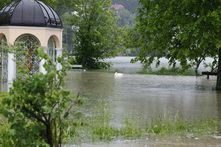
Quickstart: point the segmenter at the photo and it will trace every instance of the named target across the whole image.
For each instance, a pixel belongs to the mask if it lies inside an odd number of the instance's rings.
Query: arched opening
[[[20,64],[25,64],[31,73],[38,73],[39,71],[40,58],[37,55],[37,50],[36,50],[39,45],[40,47],[40,42],[36,36],[30,34],[26,34],[21,36],[16,39],[16,43],[20,44],[19,45],[23,51],[24,52],[18,53],[16,53],[16,60],[19,61]],[[17,73],[19,72],[17,71],[16,71]]]
[[[0,34],[0,45],[5,45],[7,42],[6,36],[4,34]]]
[[[57,55],[56,50],[56,42],[53,36],[51,36],[48,41],[48,55],[52,58],[55,63],[56,61],[56,53]]]
[[[0,60],[1,61],[2,79],[3,82],[7,82],[8,78],[8,52],[5,50],[1,49],[0,51],[0,55],[2,59],[3,60]],[[5,35],[3,34],[1,34],[0,37],[0,45],[2,46],[6,46],[7,44],[7,40]]]

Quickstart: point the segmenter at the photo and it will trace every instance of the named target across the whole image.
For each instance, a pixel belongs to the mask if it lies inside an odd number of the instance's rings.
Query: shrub
[[[73,106],[80,103],[78,96],[74,99],[75,98],[70,97],[70,92],[62,88],[64,85],[64,78],[66,74],[66,69],[69,68],[65,66],[65,62],[59,57],[57,61],[62,65],[63,69],[57,70],[55,65],[52,60],[44,51],[45,50],[39,48],[37,51],[40,58],[46,61],[44,65],[45,71],[46,69],[46,74],[40,73],[32,74],[26,65],[22,64],[17,64],[19,73],[13,83],[13,86],[10,90],[11,98],[7,98],[3,101],[5,108],[1,111],[8,120],[11,125],[11,129],[14,131],[13,138],[14,143],[18,146],[41,146],[60,147],[62,143],[64,134],[69,126],[70,112]]]

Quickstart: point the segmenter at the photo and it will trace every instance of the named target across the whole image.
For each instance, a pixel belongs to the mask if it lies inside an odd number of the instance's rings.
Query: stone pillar
[[[43,66],[45,63],[45,59],[43,59],[40,61],[39,68],[40,68],[39,71],[44,74],[46,74],[46,71],[44,67]],[[45,53],[49,54],[48,53],[48,48],[46,46],[44,49]]]
[[[57,70],[58,70],[62,69],[62,65],[59,63],[58,63],[57,59],[59,59],[57,58],[62,56],[62,53],[63,49],[61,48],[56,48],[56,66]]]
[[[14,60],[15,57],[13,53],[8,53],[8,79],[7,83],[13,83],[13,81],[16,77],[16,62]]]

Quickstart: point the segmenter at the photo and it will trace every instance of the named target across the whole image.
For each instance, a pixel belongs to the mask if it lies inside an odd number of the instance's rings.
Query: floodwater
[[[176,114],[174,113],[179,113],[181,118],[186,119],[194,118],[195,119],[201,119],[210,117],[219,118],[221,113],[221,93],[214,91],[216,80],[216,76],[211,76],[208,81],[205,76],[196,77],[194,76],[164,76],[150,75],[130,74],[139,71],[143,68],[140,63],[132,64],[129,63],[131,57],[118,57],[118,58],[106,60],[113,63],[111,70],[115,70],[123,72],[123,76],[117,76],[113,73],[96,72],[86,71],[69,71],[66,83],[68,88],[73,92],[78,92],[82,95],[89,97],[91,105],[86,107],[88,111],[92,111],[102,99],[102,103],[107,103],[111,106],[110,111],[114,117],[114,121],[111,123],[116,127],[121,127],[125,115],[128,115],[136,117],[154,118],[167,113]],[[170,140],[164,141],[152,142],[147,140],[133,141],[114,141],[107,144],[103,143],[97,144],[82,144],[81,147],[153,147],[176,147],[217,146],[221,146],[221,139],[213,138],[206,140],[190,140],[168,141]]]
[[[220,118],[221,110],[221,93],[214,90],[216,82],[216,77],[211,75],[208,81],[205,76],[201,76],[197,77],[193,76],[167,76],[147,75],[133,74],[143,69],[140,63],[131,64],[129,60],[133,57],[118,57],[113,59],[108,59],[105,61],[113,63],[113,65],[110,70],[115,71],[122,72],[124,76],[117,76],[113,73],[97,72],[78,70],[74,70],[68,71],[68,74],[66,82],[66,87],[75,93],[79,92],[83,96],[87,97],[90,103],[86,110],[89,112],[93,111],[101,103],[110,105],[110,111],[114,119],[111,124],[116,127],[122,127],[125,115],[131,116],[133,117],[154,118],[167,113],[174,114],[179,113],[182,119],[201,119],[211,117]],[[200,147],[204,146],[209,147],[221,147],[221,136],[213,137],[207,139],[189,139],[167,140],[152,141],[147,139],[141,140],[115,140],[109,143],[100,143],[76,145],[71,145],[74,147]],[[7,91],[7,87],[11,86],[5,84],[1,86],[1,91]],[[162,60],[162,66],[167,66],[166,60]],[[204,70],[202,66],[199,70]]]
[[[172,142],[172,141],[136,141],[128,141],[130,140],[122,141],[118,141],[107,144],[103,143],[87,144],[83,144],[79,146],[75,145],[69,147],[220,147],[221,145],[221,144],[220,140],[216,139],[206,139],[204,140],[177,140]]]
[[[135,114],[144,115],[148,117],[152,117],[157,116],[166,112],[179,112],[183,117],[187,118],[192,117],[207,118],[212,116],[217,118],[221,112],[221,95],[213,90],[216,83],[216,78],[211,76],[208,81],[205,76],[198,77],[192,76],[163,76],[151,75],[129,74],[125,74],[121,77],[115,77],[113,73],[89,72],[70,71],[68,79],[73,79],[66,82],[67,84],[67,88],[71,89],[75,93],[79,92],[84,95],[88,95],[93,99],[103,99],[104,101],[108,99],[114,107],[113,108],[112,112],[120,115],[119,120],[123,114]]]

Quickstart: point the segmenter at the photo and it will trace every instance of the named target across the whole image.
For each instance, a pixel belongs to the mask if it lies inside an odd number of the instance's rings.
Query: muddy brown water
[[[68,77],[67,86],[70,89],[74,92],[80,92],[80,94],[88,96],[92,103],[87,109],[88,111],[92,111],[100,101],[97,100],[102,100],[102,103],[108,103],[111,107],[110,111],[115,120],[111,124],[117,127],[122,127],[125,115],[129,115],[135,117],[139,116],[153,119],[161,115],[168,113],[175,113],[179,112],[180,117],[183,119],[201,119],[214,117],[215,118],[219,118],[221,113],[221,93],[214,90],[216,82],[216,77],[211,77],[208,81],[205,76],[196,77],[192,76],[161,76],[151,75],[125,74],[120,77],[115,77],[114,73],[106,73],[82,71],[69,71]],[[90,144],[84,144],[78,147],[153,147],[193,147],[208,146],[221,147],[221,138],[216,139],[212,137],[209,139],[202,139],[198,140],[194,139],[173,141],[168,140],[164,141],[157,141],[153,142],[149,141],[115,141],[110,143]]]
[[[86,96],[90,101],[90,105],[87,105],[87,112],[91,111],[102,102],[103,104],[107,103],[110,107],[110,112],[114,118],[112,125],[116,127],[121,127],[123,124],[125,114],[136,117],[138,116],[148,118],[155,118],[159,116],[168,113],[174,114],[178,112],[182,119],[201,119],[210,117],[219,118],[221,113],[221,93],[213,90],[215,88],[216,80],[216,76],[211,76],[208,81],[205,76],[193,77],[195,76],[165,76],[149,75],[131,74],[131,72],[141,71],[142,67],[139,63],[133,64],[129,64],[131,57],[127,58],[119,58],[108,60],[106,61],[114,63],[111,70],[115,70],[123,72],[123,76],[116,77],[114,73],[95,72],[79,70],[74,70],[68,71],[68,75],[66,79],[66,87],[75,93],[79,92],[82,95]],[[218,136],[217,138],[213,137],[206,139],[169,140],[152,141],[146,140],[137,140],[133,141],[123,140],[117,140],[109,143],[83,144],[78,147],[196,147],[204,146],[221,147],[221,138]],[[6,91],[8,85],[1,85],[1,91]],[[74,147],[78,145],[70,145]]]
[[[152,141],[125,141],[119,142],[121,141],[115,142],[114,142],[107,144],[102,143],[90,144],[74,145],[69,147],[220,147],[221,145],[221,141],[216,139],[210,139],[208,140],[177,140],[172,142],[172,141]]]
[[[117,60],[114,65],[115,70],[120,71],[122,68],[123,76],[116,77],[114,73],[109,73],[85,71],[69,71],[68,73],[67,88],[71,89],[74,92],[80,92],[80,94],[88,96],[91,101],[91,105],[86,107],[88,111],[92,111],[99,104],[101,99],[103,104],[108,103],[111,107],[110,112],[114,117],[114,121],[111,123],[116,127],[122,127],[125,115],[128,115],[136,117],[138,116],[153,119],[161,115],[168,113],[174,114],[178,112],[182,119],[201,119],[214,117],[215,118],[219,118],[221,113],[221,93],[214,90],[216,82],[216,77],[212,75],[208,81],[205,76],[201,76],[197,77],[193,76],[166,76],[148,75],[132,74],[129,72],[134,72],[142,68],[139,64],[130,66],[128,60],[125,63],[124,59]],[[172,140],[158,141],[125,141],[121,140],[108,143],[87,144],[83,144],[79,147],[155,147],[193,147],[208,146],[221,147],[221,138],[216,139],[212,137],[208,139],[195,139],[171,141]]]
[[[123,73],[123,76],[117,76],[113,73],[94,72],[86,71],[69,71],[67,81],[67,88],[71,89],[74,92],[80,92],[80,94],[88,96],[91,101],[91,105],[86,107],[88,111],[92,111],[100,103],[100,99],[104,104],[106,103],[111,106],[110,111],[114,118],[112,125],[116,127],[122,127],[125,115],[137,117],[136,116],[154,119],[155,118],[168,113],[174,114],[179,113],[181,119],[192,119],[216,118],[220,118],[221,110],[221,93],[214,90],[216,82],[216,77],[211,75],[208,81],[205,76],[201,76],[197,77],[193,76],[164,76],[150,75],[130,74],[141,70],[142,66],[138,63],[134,64],[130,64],[131,57],[119,57],[114,59],[109,59],[106,61],[114,63],[111,69]],[[221,147],[221,139],[219,135],[217,138],[213,137],[206,139],[183,139],[173,140],[168,139],[163,141],[138,140],[134,141],[120,140],[108,143],[84,144],[80,145],[80,147],[197,147],[204,146]],[[167,64],[165,61],[161,61],[163,66]],[[201,65],[200,70],[206,70]]]

